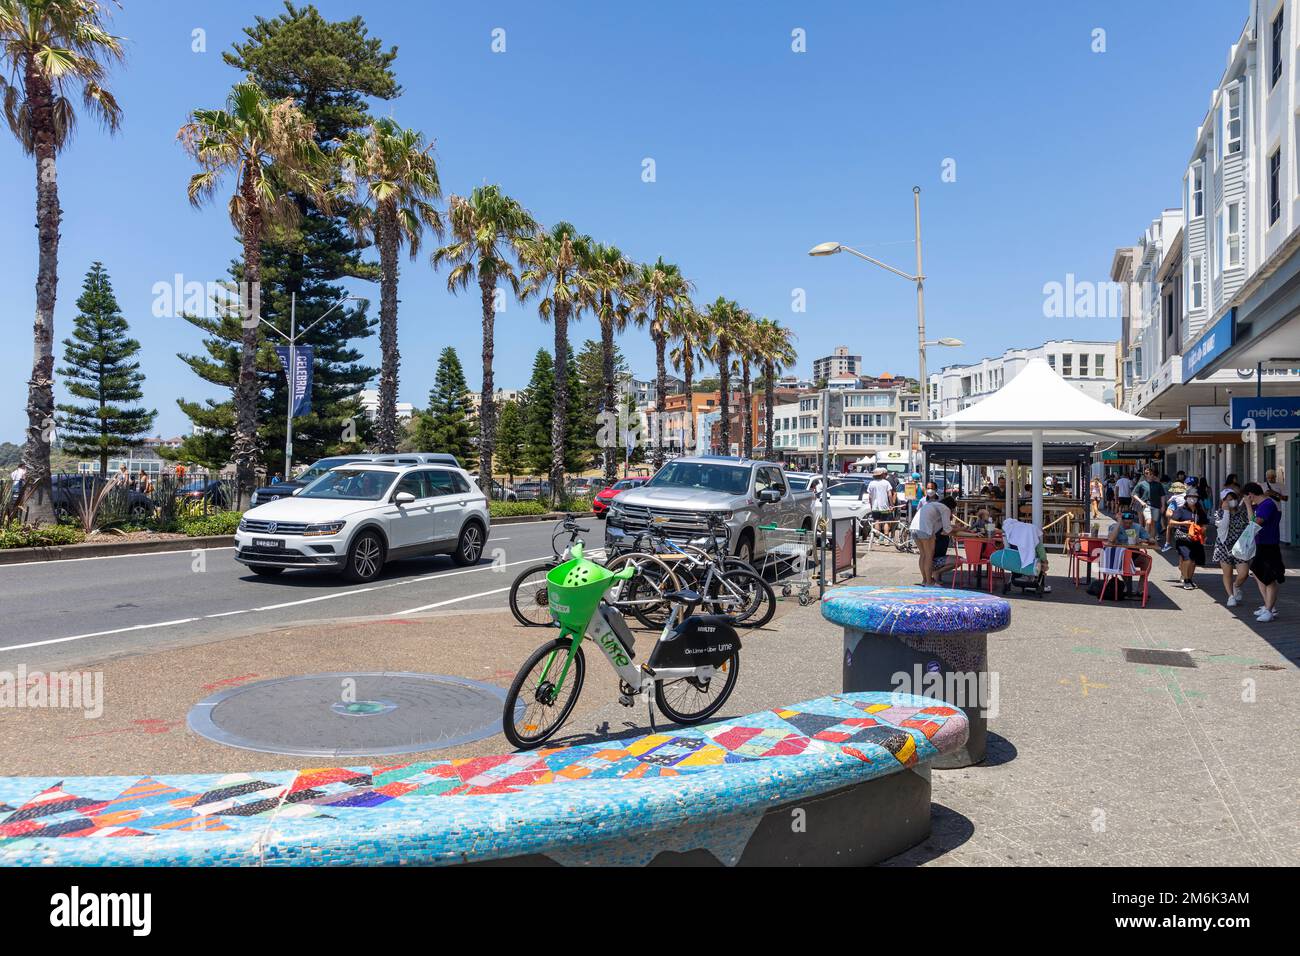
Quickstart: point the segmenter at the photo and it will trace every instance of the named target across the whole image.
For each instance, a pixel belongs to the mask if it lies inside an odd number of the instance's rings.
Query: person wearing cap
[[[1109,547],[1123,547],[1131,549],[1149,549],[1154,545],[1145,528],[1137,520],[1138,514],[1130,508],[1123,508],[1120,513],[1119,520],[1111,525],[1108,535],[1107,543]],[[1143,570],[1149,569],[1151,560],[1149,554],[1133,553],[1133,564]],[[1128,594],[1130,581],[1126,576],[1124,580],[1124,592]]]
[[[1280,506],[1258,483],[1252,482],[1244,485],[1243,490],[1254,511],[1253,520],[1260,527],[1255,538],[1255,556],[1251,561],[1250,568],[1256,579],[1264,605],[1255,612],[1256,619],[1262,623],[1276,619],[1280,615],[1276,606],[1280,584],[1285,580],[1285,568],[1280,549]]]
[[[1242,500],[1237,490],[1232,487],[1226,487],[1221,491],[1219,508],[1215,511],[1216,541],[1213,558],[1222,571],[1224,585],[1227,595],[1226,606],[1230,608],[1238,606],[1243,599],[1242,587],[1250,572],[1249,563],[1238,559],[1232,554],[1232,548],[1251,520],[1250,509]]]
[[[883,467],[876,467],[873,472],[873,479],[866,485],[866,493],[872,513],[872,520],[876,530],[888,535],[892,533],[895,517],[893,509],[896,501],[896,495],[893,487],[887,479],[887,469]]]
[[[1187,488],[1182,481],[1175,481],[1169,486],[1164,513],[1164,542],[1160,549],[1163,553],[1172,549],[1173,528],[1170,522],[1173,512],[1184,505]]]
[[[1208,523],[1208,517],[1204,508],[1200,503],[1199,490],[1194,486],[1189,486],[1184,495],[1183,505],[1169,510],[1169,526],[1173,529],[1174,541],[1180,555],[1179,566],[1182,580],[1181,587],[1186,590],[1195,589],[1194,574],[1197,566],[1205,563],[1205,528]]]

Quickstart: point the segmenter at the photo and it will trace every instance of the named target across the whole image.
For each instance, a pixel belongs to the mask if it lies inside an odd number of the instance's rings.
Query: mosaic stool
[[[909,586],[857,586],[834,589],[823,599],[822,616],[844,627],[843,688],[845,692],[890,690],[943,700],[962,709],[967,715],[969,734],[966,746],[937,757],[932,766],[939,769],[966,767],[981,762],[986,756],[987,720],[997,703],[996,675],[990,676],[987,665],[987,634],[1007,627],[1011,621],[1008,601],[982,592]]]

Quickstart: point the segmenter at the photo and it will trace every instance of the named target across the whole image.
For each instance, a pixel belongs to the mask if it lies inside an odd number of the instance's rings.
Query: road
[[[440,608],[481,609],[506,607],[511,581],[527,565],[550,556],[553,522],[497,525],[490,535],[483,561],[476,568],[457,568],[449,557],[439,556],[393,562],[369,585],[351,585],[332,575],[311,571],[289,571],[276,578],[260,578],[233,560],[233,547],[0,566],[0,671],[19,665],[50,667],[164,646],[206,641],[229,634],[312,619],[412,613]],[[588,547],[601,547],[602,522],[592,519],[584,522]]]

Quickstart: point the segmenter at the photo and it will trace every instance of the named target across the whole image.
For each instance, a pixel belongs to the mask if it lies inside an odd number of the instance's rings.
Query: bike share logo
[[[560,604],[552,597],[550,601],[550,609],[554,612],[560,614],[568,614],[572,612],[568,605]]]
[[[627,657],[621,644],[611,631],[607,633],[600,638],[601,643],[607,654],[616,665],[620,667],[627,666],[630,662],[629,658]]]
[[[999,712],[999,682],[997,672],[971,671],[953,671],[943,672],[939,660],[927,661],[923,671],[921,663],[915,664],[911,673],[897,671],[890,677],[894,694],[908,694],[939,699],[968,711],[980,710],[984,718],[995,719]]]

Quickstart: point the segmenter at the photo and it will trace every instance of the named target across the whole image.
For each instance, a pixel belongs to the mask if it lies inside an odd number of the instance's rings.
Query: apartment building
[[[816,383],[822,382],[838,376],[858,376],[862,370],[862,356],[850,354],[847,346],[836,346],[831,355],[814,359],[812,379]]]
[[[1247,22],[1228,50],[1226,64],[1195,130],[1187,163],[1181,172],[1181,231],[1166,228],[1174,221],[1165,210],[1159,236],[1149,227],[1137,245],[1116,250],[1117,269],[1131,266],[1139,291],[1134,294],[1132,330],[1127,326],[1122,340],[1124,371],[1121,408],[1149,417],[1180,419],[1180,428],[1150,448],[1132,450],[1136,456],[1159,462],[1163,471],[1202,474],[1217,487],[1229,473],[1256,480],[1273,468],[1293,500],[1283,506],[1283,539],[1300,540],[1300,510],[1292,506],[1300,491],[1300,219],[1300,166],[1296,160],[1300,137],[1300,0],[1249,0]],[[1248,411],[1253,428],[1242,428]]]
[[[972,405],[995,392],[1017,375],[1031,358],[1043,358],[1064,378],[1091,397],[1108,403],[1114,401],[1115,343],[1111,341],[1054,340],[1037,347],[1009,349],[1000,355],[969,364],[947,366],[929,375],[929,410],[932,419],[938,419]]]
[[[914,391],[898,389],[835,389],[836,400],[843,399],[843,422],[830,430],[830,462],[832,470],[840,470],[846,465],[886,450],[908,448],[908,422],[919,416],[919,395]],[[777,405],[774,410],[774,449],[791,467],[819,469],[822,456],[827,450],[823,438],[822,392],[805,392],[795,401]]]

